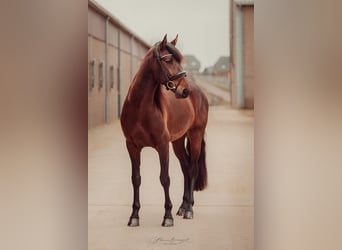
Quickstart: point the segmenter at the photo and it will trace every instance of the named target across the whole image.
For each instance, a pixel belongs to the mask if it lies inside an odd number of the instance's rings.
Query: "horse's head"
[[[188,97],[189,93],[189,84],[186,78],[186,73],[181,66],[182,56],[178,49],[175,46],[177,42],[178,34],[175,39],[169,43],[167,41],[167,35],[165,35],[162,41],[155,44],[153,49],[154,57],[157,62],[158,66],[157,72],[159,72],[158,77],[163,85],[165,85],[166,89],[174,92],[177,98],[184,98]]]

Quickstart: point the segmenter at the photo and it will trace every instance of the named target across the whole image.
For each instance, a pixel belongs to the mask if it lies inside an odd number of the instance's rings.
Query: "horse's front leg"
[[[166,143],[164,144],[159,146],[157,149],[159,155],[160,161],[161,170],[160,173],[160,181],[162,185],[164,190],[165,200],[164,206],[165,210],[164,218],[162,224],[162,226],[168,227],[173,226],[173,218],[171,210],[172,210],[172,204],[169,193],[170,182],[169,171],[169,145],[170,144]]]
[[[132,213],[129,219],[128,226],[139,226],[139,213],[140,205],[139,192],[139,188],[141,183],[140,168],[140,160],[141,148],[136,147],[132,142],[126,141],[126,145],[130,156],[132,169],[132,174],[131,178],[133,186],[133,191],[134,193],[133,198]]]

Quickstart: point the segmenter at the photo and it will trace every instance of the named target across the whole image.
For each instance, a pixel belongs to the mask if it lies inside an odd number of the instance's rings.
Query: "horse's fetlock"
[[[140,203],[133,203],[132,208],[135,210],[139,210],[141,206],[140,207]]]
[[[165,209],[168,210],[172,210],[173,205],[171,204],[173,203],[166,203],[164,206]]]

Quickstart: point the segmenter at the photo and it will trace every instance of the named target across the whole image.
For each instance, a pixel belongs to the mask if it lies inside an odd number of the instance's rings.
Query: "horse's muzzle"
[[[183,89],[182,96],[184,98],[188,97],[189,93],[189,90],[187,89]]]
[[[189,95],[189,90],[185,88],[181,91],[177,91],[177,89],[175,92],[176,98],[187,98]]]

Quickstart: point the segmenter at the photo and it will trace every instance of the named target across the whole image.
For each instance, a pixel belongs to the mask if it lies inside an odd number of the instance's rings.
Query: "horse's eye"
[[[168,58],[164,60],[166,61],[165,62],[169,64],[173,63],[172,62],[172,58]]]

